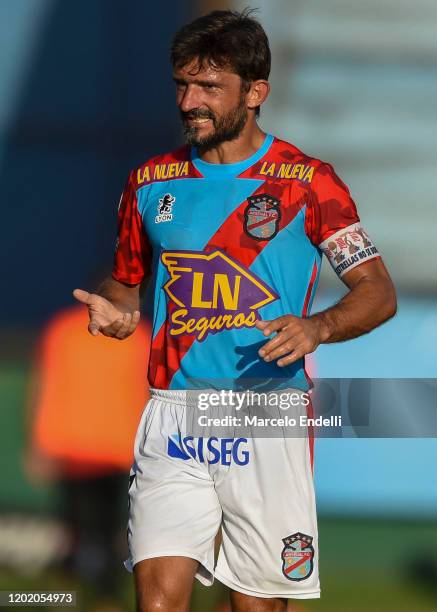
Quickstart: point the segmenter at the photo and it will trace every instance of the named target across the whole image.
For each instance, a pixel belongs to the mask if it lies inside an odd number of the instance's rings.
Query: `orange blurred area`
[[[102,336],[92,337],[87,330],[88,320],[87,309],[80,304],[58,313],[42,332],[33,370],[30,401],[34,406],[34,418],[31,427],[31,440],[33,448],[48,457],[58,461],[65,475],[82,475],[102,473],[118,470],[128,470],[133,460],[133,442],[140,415],[148,397],[146,374],[150,333],[150,325],[144,322],[140,323],[135,333],[122,342]]]

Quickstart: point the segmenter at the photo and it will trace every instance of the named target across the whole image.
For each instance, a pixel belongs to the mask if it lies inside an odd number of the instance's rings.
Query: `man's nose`
[[[200,106],[201,102],[198,88],[192,85],[188,85],[185,90],[179,102],[179,107],[182,112],[188,112]]]

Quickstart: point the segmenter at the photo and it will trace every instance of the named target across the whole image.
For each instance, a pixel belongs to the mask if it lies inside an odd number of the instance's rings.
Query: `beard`
[[[187,144],[193,146],[199,147],[204,151],[213,148],[226,141],[231,141],[237,138],[243,130],[247,120],[247,110],[244,97],[245,96],[241,95],[238,105],[222,116],[215,116],[211,111],[198,109],[194,109],[188,112],[181,112],[181,116],[183,124],[184,137]],[[199,128],[195,126],[191,126],[186,123],[188,118],[193,119],[211,119],[213,124],[213,130],[207,135],[202,137],[198,135]]]

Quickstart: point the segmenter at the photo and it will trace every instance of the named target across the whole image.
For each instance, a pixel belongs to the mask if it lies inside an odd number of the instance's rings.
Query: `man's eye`
[[[207,84],[203,87],[205,87],[205,89],[210,90],[214,89],[217,87],[213,84]]]

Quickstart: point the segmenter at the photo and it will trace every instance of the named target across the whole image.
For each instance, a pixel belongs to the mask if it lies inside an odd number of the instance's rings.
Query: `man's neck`
[[[262,145],[265,139],[266,134],[260,129],[256,122],[252,126],[247,125],[236,139],[222,143],[213,148],[203,151],[199,147],[199,155],[202,160],[209,163],[224,164],[235,163],[246,159],[255,153]]]

